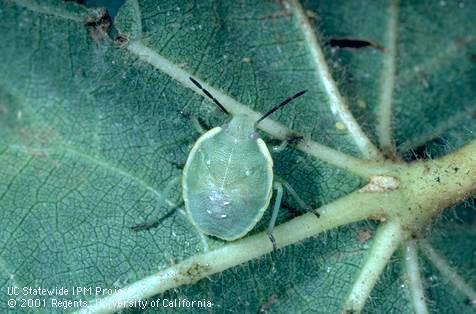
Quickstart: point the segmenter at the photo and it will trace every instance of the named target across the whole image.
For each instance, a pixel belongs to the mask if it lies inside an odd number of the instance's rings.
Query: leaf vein
[[[397,45],[398,22],[399,8],[399,0],[393,0],[389,8],[389,12],[390,16],[387,28],[387,37],[386,50],[383,59],[383,66],[381,76],[381,84],[377,116],[378,121],[377,128],[377,135],[381,148],[391,155],[395,155],[395,149],[392,132],[392,103],[395,81]]]
[[[30,0],[12,0],[16,5],[27,9],[31,11],[47,15],[51,15],[57,17],[68,20],[71,20],[79,22],[84,22],[84,19],[90,11],[85,7],[79,6],[85,10],[82,13],[82,14],[70,12],[70,11],[63,10],[61,6],[50,6],[43,3],[39,4],[34,1]]]
[[[328,66],[313,29],[304,13],[303,9],[298,0],[291,0],[291,4],[294,9],[297,20],[308,44],[308,48],[313,58],[316,67],[315,71],[323,86],[329,100],[331,110],[333,114],[338,116],[342,122],[346,127],[355,143],[366,158],[377,159],[381,157],[378,150],[364,133],[351,113],[344,99],[340,93],[336,83],[332,77]]]
[[[380,161],[374,161],[362,160],[333,149],[329,147],[315,142],[311,140],[306,140],[295,146],[300,150],[330,164],[347,170],[362,177],[368,177],[373,173],[380,173],[384,172]],[[200,92],[189,79],[191,74],[150,48],[138,41],[131,41],[127,48],[133,55],[137,56],[140,60],[149,64],[171,77],[185,87],[195,91]],[[262,115],[242,104],[222,91],[212,87],[202,81],[201,84],[221,102],[230,113],[235,114],[245,114],[256,120]],[[295,132],[271,119],[267,119],[259,124],[259,128],[278,139],[286,140],[289,135]]]

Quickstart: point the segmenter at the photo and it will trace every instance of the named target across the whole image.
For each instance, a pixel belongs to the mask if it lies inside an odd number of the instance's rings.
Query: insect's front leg
[[[183,111],[179,111],[179,113],[182,117],[190,120],[195,130],[201,135],[202,135],[208,131],[209,130],[202,126],[202,124],[198,118],[191,113],[185,112]]]
[[[288,142],[286,141],[282,141],[279,145],[275,145],[271,147],[271,151],[274,153],[278,153],[283,151],[287,148],[288,144]]]
[[[197,132],[201,134],[202,135],[208,131],[208,130],[204,128],[197,117],[193,116],[190,117],[190,118],[192,121],[192,123]]]
[[[283,186],[279,181],[275,181],[273,184],[274,189],[277,191],[271,219],[268,227],[267,232],[269,238],[273,245],[273,250],[277,250],[275,239],[273,235],[272,234],[276,221],[278,215],[282,200],[283,194]]]
[[[283,139],[279,145],[273,145],[270,150],[274,153],[278,153],[284,151],[289,145],[293,146],[297,145],[303,141],[305,137],[299,134],[289,134],[284,141]]]
[[[177,209],[183,205],[183,201],[182,196],[174,202],[167,198],[171,191],[174,186],[180,181],[181,177],[176,177],[168,182],[160,197],[159,202],[163,202],[167,204],[168,209],[165,213],[160,215],[161,216],[151,218],[144,222],[130,227],[129,228],[134,231],[139,231],[146,230],[157,227],[162,221],[172,215],[175,211]]]

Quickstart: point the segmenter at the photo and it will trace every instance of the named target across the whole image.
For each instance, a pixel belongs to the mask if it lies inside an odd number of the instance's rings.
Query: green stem
[[[378,231],[368,258],[350,294],[346,305],[347,309],[362,309],[371,290],[392,254],[403,240],[408,238],[417,230],[428,228],[432,221],[427,218],[432,218],[444,208],[453,204],[474,193],[476,161],[476,140],[461,149],[438,160],[406,165],[393,165],[399,175],[400,185],[398,189],[385,192],[354,192],[320,208],[321,217],[317,218],[314,214],[308,213],[275,227],[273,231],[276,247],[281,248],[315,236],[327,230],[369,218],[389,221]],[[100,299],[89,307],[82,309],[79,313],[110,313],[126,307],[129,301],[144,299],[176,287],[193,283],[203,278],[272,252],[273,246],[266,233],[262,232],[235,242],[231,242],[217,249],[190,258],[172,266],[165,270],[142,279],[103,299]],[[439,176],[440,182],[435,181]]]
[[[397,50],[398,19],[399,13],[399,0],[393,0],[390,4],[388,15],[389,16],[385,42],[386,50],[383,60],[383,66],[381,78],[381,85],[379,101],[378,116],[377,133],[380,146],[388,153],[394,155],[395,151],[395,147],[392,134],[392,104],[395,81],[396,62]]]
[[[390,259],[393,254],[404,240],[406,235],[399,223],[395,221],[391,221],[379,227],[365,262],[350,292],[344,305],[344,313],[351,313],[360,312],[363,308],[375,285],[381,274],[384,270]]]
[[[80,23],[84,23],[85,17],[89,14],[93,14],[95,10],[82,6],[74,6],[74,9],[72,6],[66,7],[64,5],[52,4],[48,4],[40,1],[22,0],[13,0],[14,3],[19,6],[38,13],[46,15],[51,15],[60,18],[75,21]]]
[[[411,303],[416,314],[428,314],[429,312],[427,307],[423,284],[421,278],[417,250],[416,245],[414,240],[409,241],[404,249],[403,255],[404,259],[405,283],[408,287],[408,290],[410,294]]]
[[[273,245],[265,231],[235,242],[231,242],[218,249],[195,256],[172,266],[163,271],[144,278],[120,290],[111,296],[98,300],[90,306],[79,311],[79,313],[111,313],[127,306],[128,302],[146,298],[180,286],[193,283],[201,279],[269,253],[273,251]],[[382,205],[391,200],[386,197],[377,197],[368,193],[360,193],[356,192],[325,206],[320,209],[321,217],[317,218],[314,214],[308,213],[289,221],[274,228],[273,233],[277,247],[281,248],[317,235],[327,230],[365,219],[370,216],[378,216],[383,214]]]
[[[340,168],[351,172],[362,177],[367,178],[372,175],[383,172],[388,173],[387,169],[383,167],[383,161],[378,161],[362,160],[313,141],[309,139],[297,144],[296,148],[318,159]],[[184,86],[198,92],[201,92],[188,78],[193,75],[141,42],[131,40],[127,47],[128,51],[135,56],[166,74]],[[247,106],[239,102],[222,91],[200,80],[200,84],[218,99],[224,106],[227,111],[234,115],[239,114],[245,114],[254,120],[260,118],[261,114],[251,109]],[[263,121],[259,124],[259,128],[277,139],[283,140],[287,140],[288,136],[296,132],[269,118]]]
[[[316,69],[316,79],[319,80],[329,101],[329,105],[332,113],[338,117],[345,126],[355,143],[366,158],[375,160],[383,158],[381,154],[360,127],[350,111],[344,98],[341,94],[333,78],[323,52],[317,38],[316,33],[306,15],[302,6],[298,0],[290,0],[290,4],[294,11],[295,16],[298,22],[299,27],[303,34]]]
[[[476,140],[473,141],[456,151],[439,159],[421,162],[416,162],[400,168],[400,185],[401,201],[407,206],[394,211],[388,212],[389,216],[399,220],[406,229],[413,231],[415,236],[419,236],[433,222],[435,218],[439,216],[443,210],[475,194],[476,188]]]

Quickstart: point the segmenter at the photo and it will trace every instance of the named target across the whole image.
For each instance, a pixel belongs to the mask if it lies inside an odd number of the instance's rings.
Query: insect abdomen
[[[246,234],[259,220],[267,207],[271,196],[272,175],[272,162],[263,153],[256,140],[251,140],[234,144],[227,135],[214,129],[206,133],[198,140],[187,161],[186,170],[186,177],[184,177],[184,198],[186,207],[194,223],[203,233],[211,235],[227,240],[233,240]]]

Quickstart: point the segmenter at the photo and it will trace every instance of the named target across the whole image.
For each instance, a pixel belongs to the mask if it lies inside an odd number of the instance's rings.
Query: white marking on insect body
[[[256,121],[244,114],[236,114],[228,124],[221,127],[216,127],[203,134],[197,141],[190,152],[182,176],[183,196],[186,210],[196,228],[205,234],[229,241],[239,239],[248,233],[262,217],[270,202],[272,196],[273,182],[273,160],[265,143],[255,131],[257,124],[268,116],[294,99],[306,93],[302,91],[280,103]],[[218,106],[227,114],[229,113],[219,102],[194,79],[190,78],[193,83]],[[275,209],[279,209],[279,204],[275,204]]]
[[[217,127],[207,132],[198,139],[189,155],[183,174],[183,195],[186,209],[193,223],[201,232],[227,240],[233,240],[243,236],[250,231],[261,218],[271,199],[273,175],[271,158],[265,144],[261,139],[254,140],[236,134],[237,130],[234,126],[241,123],[241,119],[250,121],[246,116],[236,116],[231,122],[228,128],[224,129]],[[260,170],[253,176],[240,176],[250,161]],[[210,161],[211,168],[206,161],[203,165],[203,160]],[[262,154],[265,149],[268,156]],[[252,132],[252,121],[250,127]]]

